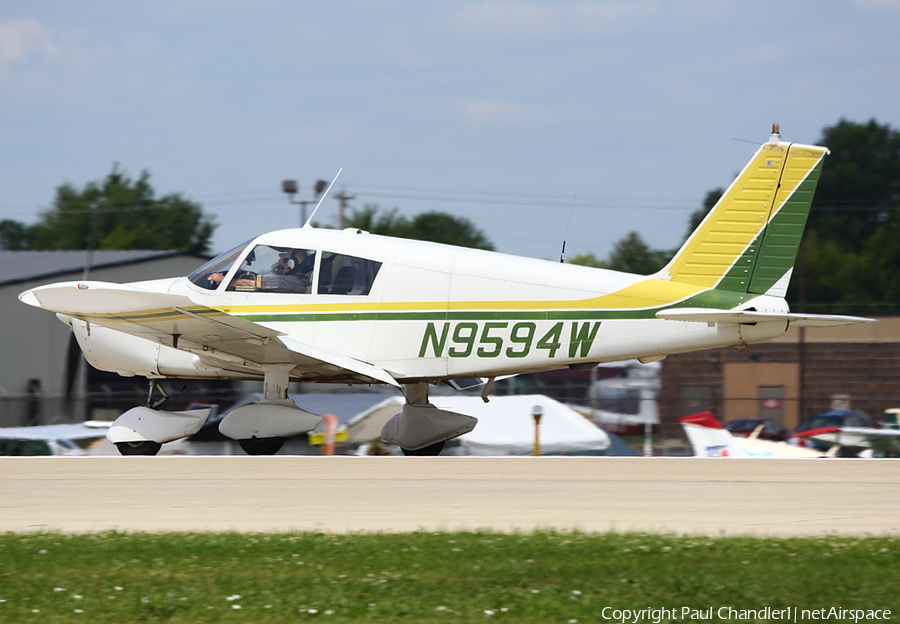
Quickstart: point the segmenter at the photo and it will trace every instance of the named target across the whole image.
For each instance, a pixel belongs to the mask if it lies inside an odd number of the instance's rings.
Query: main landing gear
[[[286,439],[281,437],[259,438],[254,437],[252,438],[238,440],[240,447],[249,455],[255,456],[270,455],[275,455],[282,447]]]
[[[381,434],[385,440],[400,447],[404,454],[410,456],[434,456],[440,453],[446,441],[471,431],[477,423],[477,419],[461,414],[438,409],[428,401],[429,384],[425,383],[404,384],[404,393],[408,402],[403,406],[401,413],[394,416],[384,425]]]
[[[444,448],[446,441],[441,441],[422,448],[413,450],[400,447],[405,456],[437,456]]]
[[[250,455],[274,455],[280,450],[287,439],[315,429],[321,421],[320,417],[299,408],[288,396],[289,372],[293,365],[273,365],[264,370],[264,397],[259,403],[243,406],[229,412],[219,424],[219,431],[225,436],[237,441],[245,452]]]

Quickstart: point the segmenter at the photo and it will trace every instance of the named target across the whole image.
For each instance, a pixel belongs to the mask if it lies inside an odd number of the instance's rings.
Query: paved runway
[[[750,534],[768,536],[840,534],[900,535],[900,460],[825,460],[531,457],[472,458],[358,457],[56,457],[0,458],[0,532],[52,530],[79,532],[116,529],[128,531],[244,531],[259,532],[317,530],[332,532],[488,529],[499,531],[527,531],[537,528],[590,531],[629,530],[714,535]]]

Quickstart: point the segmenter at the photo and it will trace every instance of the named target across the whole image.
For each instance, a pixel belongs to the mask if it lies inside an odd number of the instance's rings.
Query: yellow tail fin
[[[662,272],[673,281],[739,292],[767,293],[784,296],[805,225],[827,147],[783,143],[775,125],[769,142],[762,145],[744,169]]]

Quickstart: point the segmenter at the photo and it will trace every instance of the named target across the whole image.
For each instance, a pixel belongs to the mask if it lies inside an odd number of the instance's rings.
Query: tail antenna
[[[340,168],[331,183],[321,196],[316,206],[303,226],[303,228],[311,227],[310,224],[316,212],[324,199],[341,173],[343,168]]]
[[[577,196],[573,197],[573,202],[567,222],[562,245],[561,256],[560,263],[564,263],[565,259],[565,250],[567,235],[572,214],[574,210],[575,204],[577,200]]]

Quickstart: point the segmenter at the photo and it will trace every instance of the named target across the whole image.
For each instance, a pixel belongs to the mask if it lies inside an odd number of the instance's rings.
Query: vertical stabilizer
[[[734,440],[732,434],[720,424],[710,412],[706,411],[693,415],[684,417],[679,420],[693,448],[694,456],[699,457],[732,457],[740,455],[734,445]]]
[[[746,293],[770,294],[784,296],[805,225],[827,148],[782,142],[776,123],[769,142],[762,145],[744,169],[666,267],[670,280],[706,287]]]

